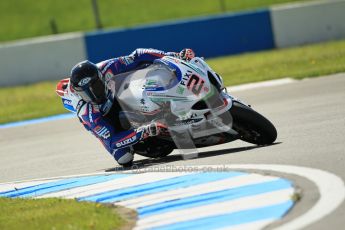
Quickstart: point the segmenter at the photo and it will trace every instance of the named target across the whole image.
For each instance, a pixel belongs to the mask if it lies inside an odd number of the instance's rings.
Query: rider
[[[183,49],[180,53],[170,52],[165,52],[153,49],[137,49],[129,55],[111,59],[95,64],[89,61],[83,61],[77,64],[72,68],[70,80],[71,87],[81,98],[76,109],[80,121],[88,131],[90,131],[100,140],[107,150],[121,166],[130,166],[133,161],[133,150],[131,146],[139,141],[151,136],[156,136],[164,126],[156,122],[141,127],[133,130],[127,130],[122,128],[119,116],[121,108],[117,101],[113,99],[111,91],[107,87],[107,80],[118,74],[134,70],[144,64],[151,63],[156,59],[166,56],[172,56],[180,58],[187,61],[192,59],[195,55],[192,49]]]

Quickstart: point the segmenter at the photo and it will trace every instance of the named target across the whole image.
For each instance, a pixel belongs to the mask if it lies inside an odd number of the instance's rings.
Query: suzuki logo
[[[116,146],[119,148],[120,147],[134,142],[137,138],[138,137],[134,136],[132,137],[127,139],[123,141],[116,143]]]

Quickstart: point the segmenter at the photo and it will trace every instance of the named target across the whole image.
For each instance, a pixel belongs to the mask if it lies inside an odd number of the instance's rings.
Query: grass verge
[[[0,107],[2,108],[0,111],[0,124],[8,122],[15,121],[30,119],[48,116],[67,112],[63,107],[58,97],[55,93],[55,87],[57,82],[45,82],[31,85],[23,86],[10,87],[0,88]]]
[[[345,72],[345,40],[343,40],[292,48],[275,50],[254,53],[250,53],[241,55],[224,57],[206,60],[210,66],[214,68],[223,78],[226,86],[245,83],[289,77],[300,79],[307,77],[313,77],[341,72]],[[55,93],[55,86],[56,82],[46,82],[32,85],[6,88],[0,88],[0,108],[0,124],[15,121],[47,116],[66,112],[62,106],[61,102]]]
[[[22,0],[14,7],[12,1],[2,0],[0,3],[0,41],[5,41],[23,38],[52,34],[51,22],[54,21],[56,25],[58,33],[77,31],[89,31],[95,29],[95,24],[91,0],[80,0],[76,1],[64,0],[55,1],[53,0]],[[167,1],[147,0],[98,0],[100,16],[104,28],[124,27],[128,27],[155,22],[159,22],[163,20],[169,20],[181,18],[188,18],[196,16],[224,13],[222,11],[238,11],[258,8],[281,3],[301,1],[302,0],[225,0],[221,1],[199,0],[171,0]]]
[[[251,53],[234,56],[222,57],[208,60],[208,64],[223,77],[225,85],[227,86],[260,81],[276,79],[288,77],[299,79],[310,77],[314,77],[336,73],[345,72],[345,40],[335,41],[298,47],[279,49],[255,53]]]
[[[127,222],[117,214],[116,208],[93,203],[83,202],[78,202],[75,200],[59,199],[55,198],[43,199],[25,199],[17,198],[13,199],[7,198],[0,198],[0,229],[6,230],[15,229],[25,229],[27,230],[46,229],[117,229],[123,227]]]

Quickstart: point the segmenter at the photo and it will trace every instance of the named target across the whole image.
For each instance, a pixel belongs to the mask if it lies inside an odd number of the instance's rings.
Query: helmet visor
[[[84,101],[90,103],[101,104],[106,100],[105,93],[105,87],[102,81],[99,78],[94,81],[93,81],[89,84],[86,85],[82,87],[73,87],[74,89],[80,96]]]

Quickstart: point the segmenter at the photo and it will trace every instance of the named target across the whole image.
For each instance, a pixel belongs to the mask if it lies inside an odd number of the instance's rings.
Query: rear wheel
[[[252,109],[236,101],[235,100],[232,106],[229,111],[231,113],[233,120],[233,129],[239,133],[239,138],[244,141],[254,144],[261,145],[266,145],[271,144],[275,141],[277,137],[277,133],[276,129],[272,123],[267,119],[263,116]]]

